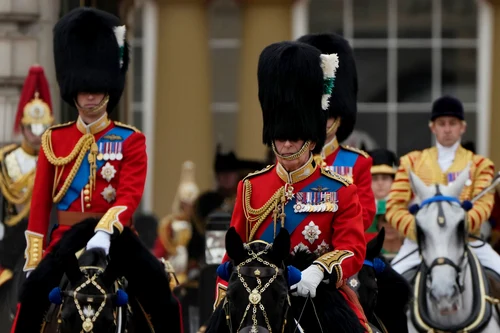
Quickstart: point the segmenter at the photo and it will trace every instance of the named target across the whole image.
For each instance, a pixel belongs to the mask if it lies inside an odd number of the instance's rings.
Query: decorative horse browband
[[[421,208],[431,203],[438,202],[454,202],[459,204],[465,211],[469,211],[473,207],[473,203],[470,201],[466,200],[462,202],[461,201],[454,197],[441,195],[436,195],[434,196],[426,199],[422,201],[420,205],[416,204],[413,205],[409,207],[409,210],[412,215],[415,215],[419,210]]]

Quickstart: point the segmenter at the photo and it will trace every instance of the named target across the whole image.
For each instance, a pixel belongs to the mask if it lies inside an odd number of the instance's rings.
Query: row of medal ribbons
[[[338,208],[337,192],[299,192],[295,194],[296,203],[293,207],[295,213],[314,212],[336,212]]]
[[[123,142],[102,142],[100,143],[99,143],[97,159],[100,160],[106,160],[104,161],[112,160],[110,161],[117,160],[122,160],[123,156],[122,152]]]

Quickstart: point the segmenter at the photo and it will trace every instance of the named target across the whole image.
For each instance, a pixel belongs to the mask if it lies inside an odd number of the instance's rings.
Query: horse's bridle
[[[456,281],[459,289],[459,293],[463,293],[464,289],[464,281],[460,281],[462,275],[463,269],[467,264],[467,243],[465,239],[464,240],[464,253],[460,260],[458,264],[454,262],[448,258],[444,257],[439,257],[433,260],[433,261],[428,267],[424,260],[422,260],[422,264],[427,278],[430,278],[432,269],[438,266],[442,266],[446,265],[450,266],[455,270],[457,274]],[[436,195],[425,200],[421,203],[419,208],[423,207],[431,203],[438,203],[438,223],[440,227],[445,227],[446,222],[441,204],[443,202],[453,203],[453,202],[457,203],[461,205],[461,203],[457,198],[449,196],[445,196],[441,194],[437,185],[436,186]],[[418,246],[420,251],[421,245],[419,240]],[[466,228],[466,223],[464,223],[464,228]],[[464,232],[464,239],[466,234],[468,233]],[[465,214],[465,219],[467,218],[467,214]]]
[[[79,333],[87,333],[92,332],[94,324],[104,308],[108,300],[111,300],[115,295],[110,293],[106,293],[105,289],[95,280],[104,272],[104,268],[93,266],[89,266],[80,268],[85,277],[87,279],[72,291],[62,291],[64,296],[72,298],[82,322],[82,329]],[[89,285],[93,285],[102,295],[95,295],[79,294],[79,291]],[[82,309],[80,302],[85,301],[88,303],[100,303],[97,312],[89,306]],[[88,270],[95,270],[94,274],[89,274]]]
[[[272,331],[265,307],[261,302],[263,294],[276,279],[279,275],[283,275],[283,269],[279,268],[274,264],[262,259],[260,256],[267,253],[269,249],[273,246],[269,243],[265,249],[257,253],[250,249],[250,245],[244,244],[245,248],[250,256],[249,258],[238,265],[233,269],[236,273],[240,281],[249,295],[248,296],[249,303],[246,308],[236,333],[240,331],[251,307],[252,307],[252,327],[249,333],[257,333],[257,309],[260,309],[266,322],[267,330],[272,333]],[[232,333],[231,317],[228,298],[226,297],[223,307],[226,314],[227,325]],[[285,306],[284,320],[282,328],[282,333],[287,323],[287,315],[291,302],[287,293],[287,303]],[[255,278],[257,281],[257,286],[253,290],[249,288],[244,276]],[[255,260],[259,262],[267,267],[257,267],[245,266]],[[268,282],[262,285],[261,278],[272,276]]]

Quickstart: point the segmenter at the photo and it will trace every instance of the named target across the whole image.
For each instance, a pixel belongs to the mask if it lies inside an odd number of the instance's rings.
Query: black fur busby
[[[300,37],[298,41],[311,45],[317,48],[324,54],[337,54],[339,58],[339,67],[336,72],[335,84],[330,99],[330,105],[328,111],[328,118],[336,117],[341,117],[341,124],[336,133],[337,140],[341,142],[348,138],[352,132],[356,123],[357,107],[357,98],[358,88],[357,71],[353,52],[348,42],[342,36],[335,34],[326,34],[310,34]]]
[[[454,97],[450,96],[443,96],[434,101],[432,108],[431,117],[431,121],[433,121],[437,118],[443,116],[448,116],[455,117],[461,120],[465,120],[464,115],[464,111],[463,106],[461,101]]]
[[[317,144],[312,153],[319,153],[323,147],[326,136],[326,115],[322,108],[323,82],[323,71],[321,67],[320,51],[309,45],[296,42],[286,41],[269,45],[261,53],[258,65],[258,77],[259,97],[263,118],[263,142],[271,148],[273,140],[309,140]]]
[[[117,104],[124,89],[126,74],[129,62],[129,54],[128,45],[125,39],[125,27],[121,25],[117,17],[101,10],[85,7],[79,7],[71,11],[59,20],[54,29],[54,39],[53,44],[56,74],[62,98],[71,106],[75,106],[75,98],[79,92],[108,93],[110,98],[107,108],[108,113],[112,111]]]
[[[386,149],[380,148],[381,149],[376,149],[370,152],[369,153],[373,161],[371,169],[371,174],[387,174],[396,175],[396,168],[398,164],[398,160],[396,154],[391,151]]]

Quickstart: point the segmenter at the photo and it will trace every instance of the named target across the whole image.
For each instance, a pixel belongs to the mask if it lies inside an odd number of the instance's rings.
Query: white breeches
[[[396,257],[392,260],[391,264],[395,271],[401,274],[419,265],[421,261],[418,250],[418,246],[416,242],[406,238]],[[500,256],[490,245],[479,240],[476,240],[468,243],[472,246],[481,246],[477,248],[471,246],[471,248],[482,265],[494,271],[500,275]]]

